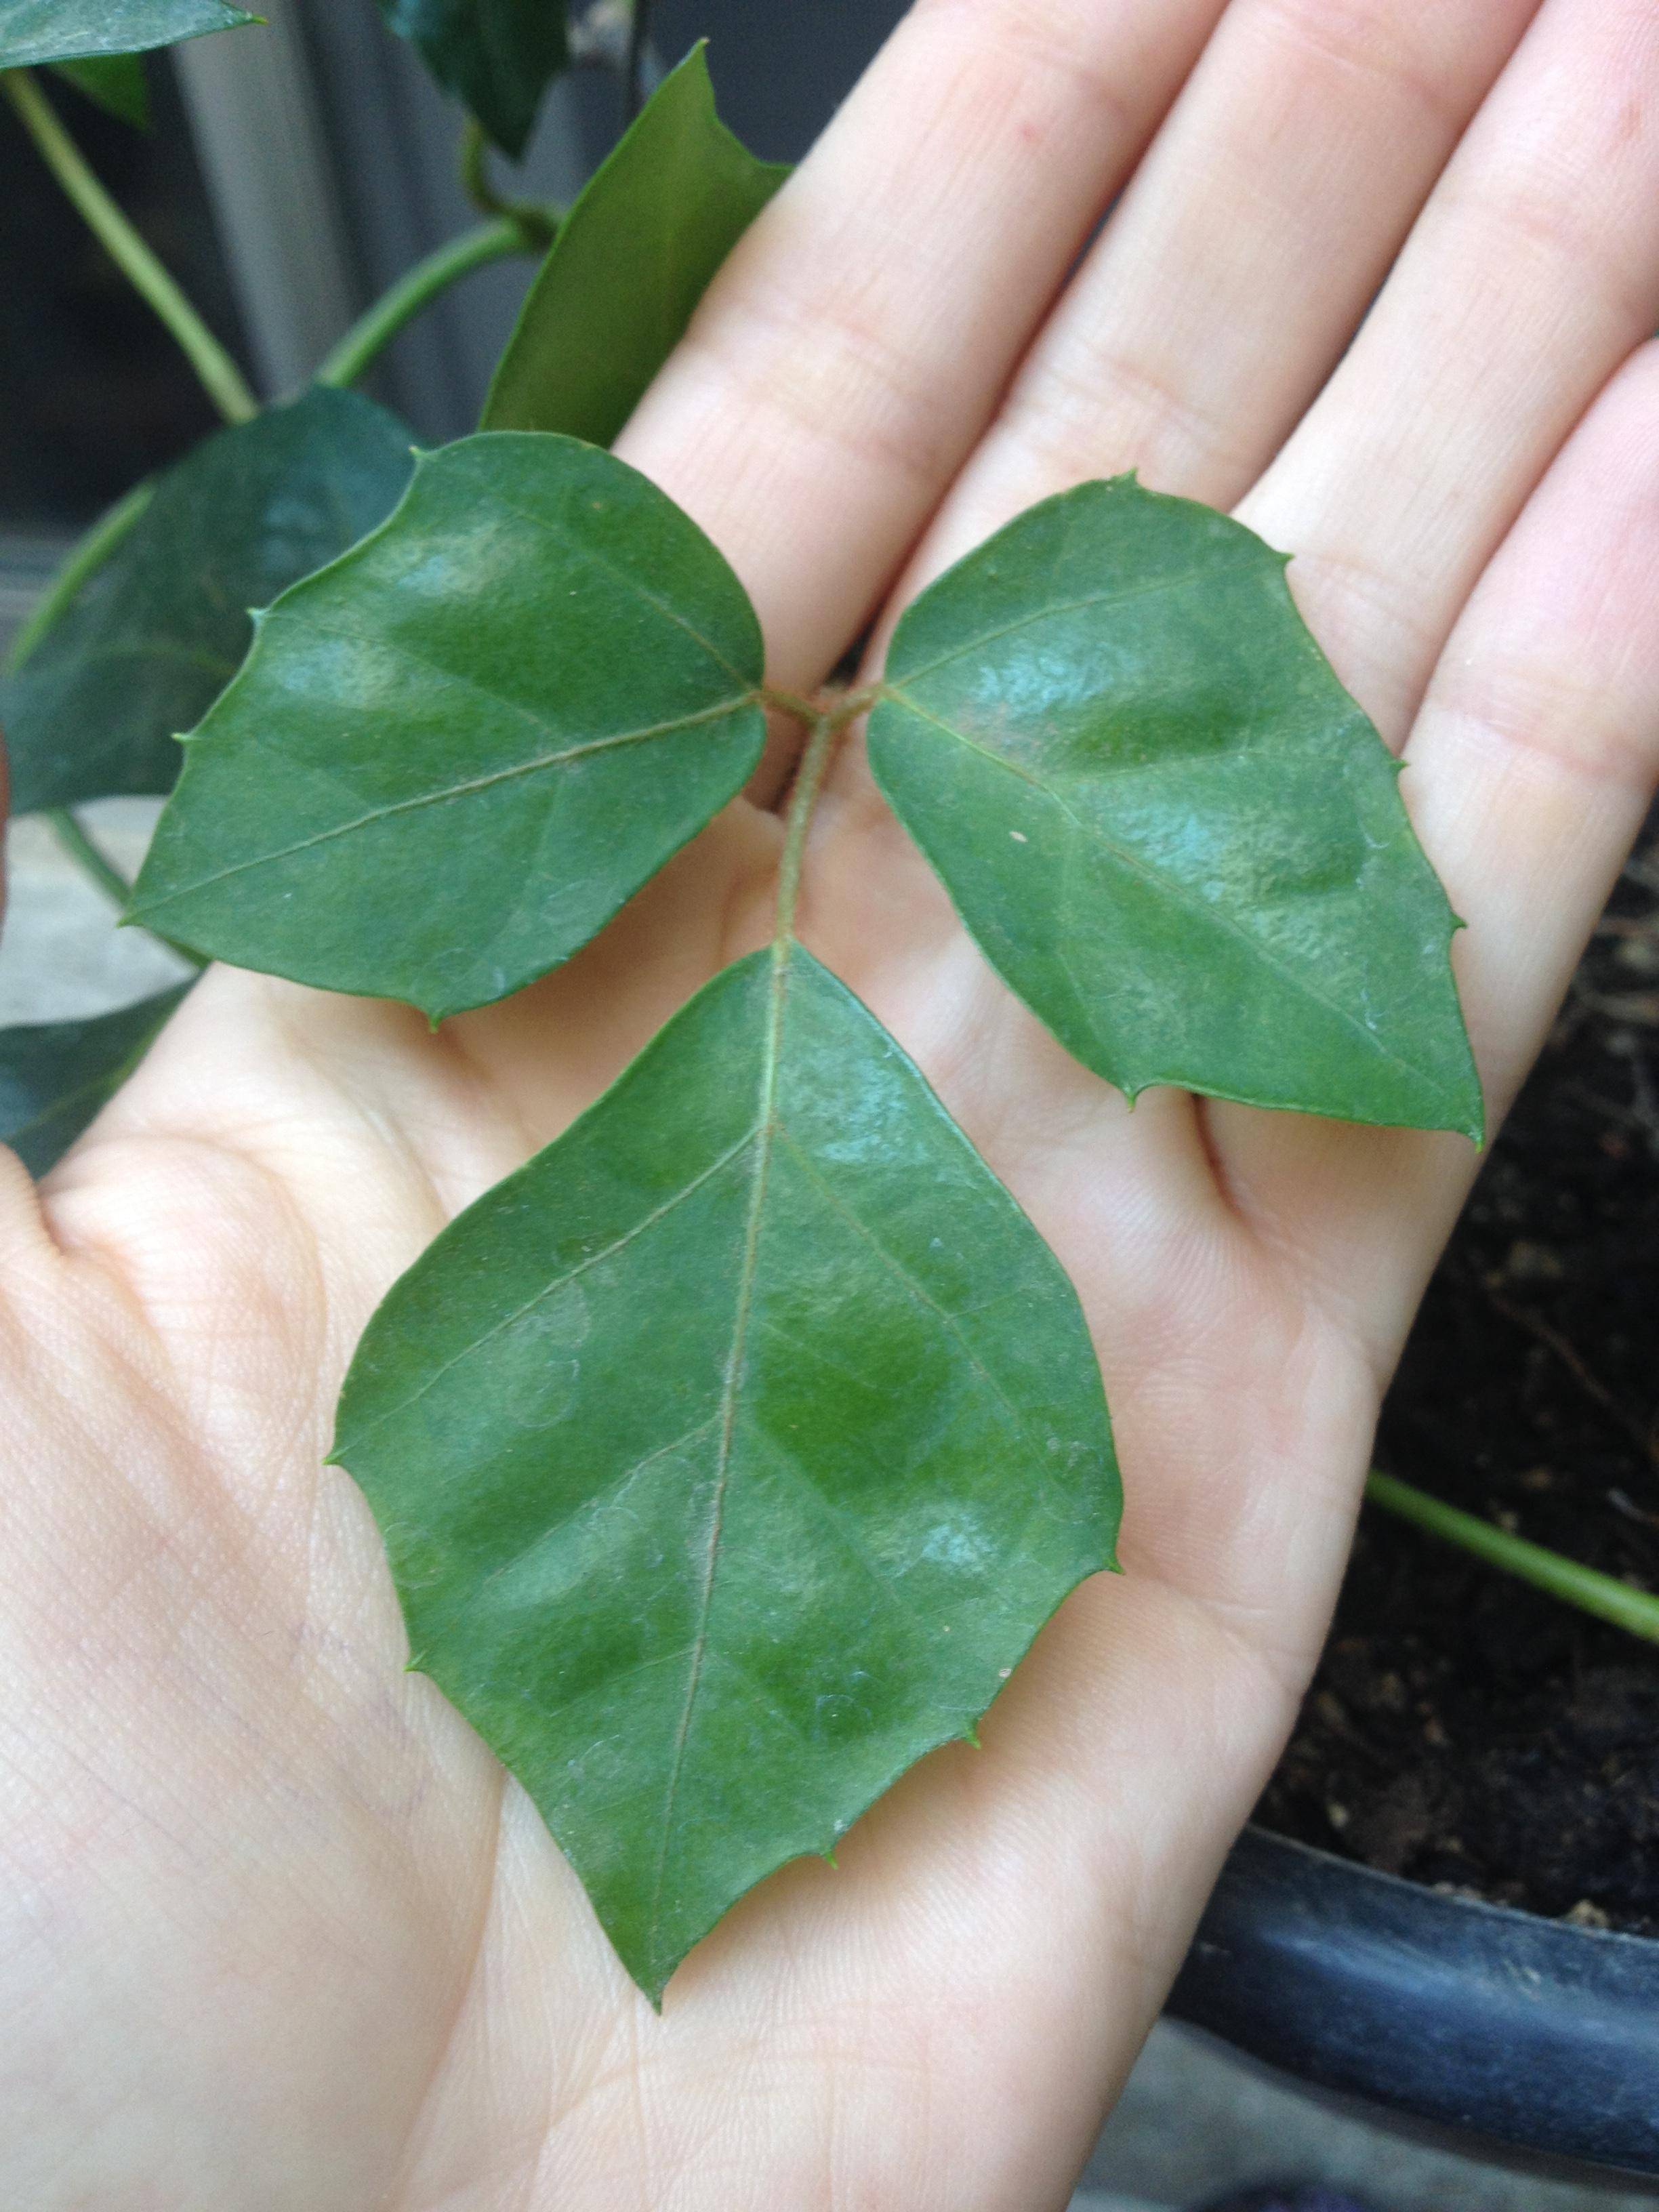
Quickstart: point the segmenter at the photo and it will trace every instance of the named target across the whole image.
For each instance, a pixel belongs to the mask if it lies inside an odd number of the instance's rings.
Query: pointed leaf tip
[[[662,83],[572,206],[528,295],[491,386],[482,422],[485,429],[536,429],[568,434],[610,446],[686,328],[698,302],[735,243],[789,173],[785,167],[757,161],[719,120],[702,41]]]
[[[1465,1131],[1481,1125],[1479,1089],[1449,966],[1450,908],[1413,834],[1386,747],[1332,672],[1294,607],[1280,556],[1229,517],[1120,479],[1081,486],[1024,513],[921,594],[900,622],[869,736],[871,764],[883,790],[945,884],[966,925],[1003,977],[1083,1063],[1133,1096],[1152,1084],[1360,1121]]]
[[[261,21],[246,9],[216,0],[8,0],[0,20],[0,69],[9,70],[131,55]],[[131,120],[135,100],[131,76],[102,74],[93,78],[100,88],[92,94]],[[77,75],[83,89],[92,88]]]
[[[988,1706],[1046,1618],[1112,1549],[1119,1492],[1099,1375],[1077,1298],[1054,1258],[890,1036],[828,971],[796,950],[775,991],[769,955],[753,955],[708,985],[568,1134],[459,1218],[394,1289],[365,1335],[342,1395],[338,1449],[376,1511],[425,1668],[526,1785],[574,1866],[629,1972],[654,2004],[678,1960],[742,1893],[787,1859],[823,1852],[897,1776]]]

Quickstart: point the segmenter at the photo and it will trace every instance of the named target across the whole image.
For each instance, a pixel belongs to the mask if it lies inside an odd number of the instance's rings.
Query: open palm
[[[0,1190],[0,2194],[32,2208],[720,2212],[1031,2212],[1060,2204],[1170,1980],[1220,1859],[1285,1737],[1335,1595],[1382,1382],[1475,1162],[1468,1146],[1147,1094],[1135,1110],[1076,1065],[988,973],[847,744],[812,828],[801,931],[907,1045],[1058,1252],[1083,1296],[1104,1367],[1129,1492],[1122,1577],[1085,1584],[1050,1625],[982,1733],[928,1759],[848,1837],[839,1870],[803,1863],[764,1883],[684,1965],[657,2020],[623,1976],[533,1810],[406,1656],[377,1532],[349,1479],[320,1465],[343,1363],[379,1296],[455,1212],[568,1121],[699,982],[768,934],[788,736],[761,792],[730,810],[565,971],[432,1037],[411,1014],[219,970],[194,993],[142,1073],[37,1195],[9,1162]],[[726,550],[763,616],[775,682],[816,685],[871,621],[1034,498],[1116,470],[1227,507],[1295,556],[1291,588],[1342,677],[1407,761],[1407,802],[1461,915],[1458,974],[1492,1109],[1513,1094],[1644,811],[1659,750],[1659,10],[1644,0],[920,0],[818,150],[745,241],[621,444]]]

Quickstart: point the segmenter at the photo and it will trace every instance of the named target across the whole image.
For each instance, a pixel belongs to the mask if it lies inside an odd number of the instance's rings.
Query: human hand
[[[1474,1163],[1465,1145],[1146,1095],[1135,1110],[1073,1064],[988,973],[848,749],[809,848],[802,933],[908,1045],[1069,1267],[1096,1330],[1126,1473],[1125,1576],[1077,1592],[968,1747],[935,1754],[845,1838],[839,1872],[808,1862],[763,1884],[684,1965],[657,2021],[624,1978],[534,1812],[405,1656],[377,1534],[349,1479],[319,1465],[344,1359],[384,1288],[453,1213],[565,1124],[698,982],[767,935],[779,828],[764,803],[734,806],[577,962],[509,1003],[446,1024],[224,970],[198,988],[140,1075],[40,1194],[14,1168],[0,1200],[4,1709],[0,2179],[29,2207],[720,2207],[1024,2212],[1060,2203],[1172,1975],[1210,1881],[1288,1729],[1344,1561],[1381,1384]],[[746,240],[620,447],[704,523],[757,600],[778,683],[810,689],[873,615],[1036,496],[1116,469],[1224,506],[1297,556],[1291,586],[1345,680],[1410,763],[1406,798],[1460,913],[1459,976],[1492,1109],[1513,1093],[1642,813],[1659,752],[1659,363],[1642,343],[1659,312],[1659,20],[1646,0],[923,0],[804,170]],[[1113,221],[1063,292],[1078,248],[1120,191]]]

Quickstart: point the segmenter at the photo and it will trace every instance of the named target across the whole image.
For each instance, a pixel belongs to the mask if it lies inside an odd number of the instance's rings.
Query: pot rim
[[[1224,1869],[1169,2002],[1170,2012],[1316,2090],[1382,2108],[1468,2155],[1498,2146],[1504,2154],[1592,2180],[1659,2177],[1659,1940],[1618,1930],[1590,1929],[1415,1883],[1253,1825],[1243,1831]]]

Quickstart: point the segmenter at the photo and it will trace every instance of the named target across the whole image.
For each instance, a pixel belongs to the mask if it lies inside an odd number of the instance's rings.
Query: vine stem
[[[1375,1471],[1367,1478],[1366,1492],[1370,1501],[1413,1524],[1598,1619],[1651,1642],[1659,1643],[1659,1597],[1514,1534],[1486,1520],[1457,1509],[1392,1476]]]
[[[61,844],[90,880],[97,885],[124,911],[131,897],[132,885],[109,861],[70,808],[49,809],[46,817]]]
[[[316,381],[334,386],[347,386],[359,380],[396,337],[439,295],[473,270],[516,254],[538,254],[544,249],[545,239],[532,235],[520,211],[514,210],[450,240],[410,268],[337,343],[316,372]],[[550,236],[558,220],[551,210],[545,212]]]
[[[259,411],[257,399],[231,356],[210,330],[183,291],[91,170],[28,70],[0,70],[0,85],[41,156],[76,208],[134,287],[168,330],[225,421],[234,423],[247,422]]]

